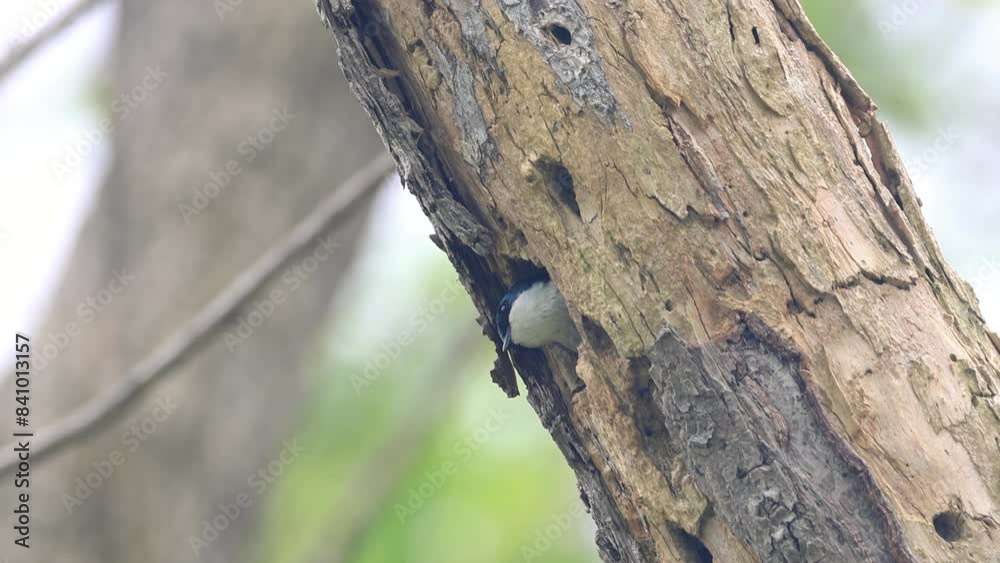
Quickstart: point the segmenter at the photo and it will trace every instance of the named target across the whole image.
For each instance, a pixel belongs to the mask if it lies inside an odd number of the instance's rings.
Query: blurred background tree
[[[250,3],[216,15],[210,4],[195,3],[121,2],[117,35],[106,88],[89,86],[99,125],[89,125],[48,170],[68,176],[105,145],[114,151],[40,329],[35,331],[32,424],[36,430],[57,420],[121,380],[126,368],[140,361],[173,334],[362,164],[382,154],[382,144],[328,55],[331,44],[309,4]],[[317,243],[319,259],[301,257],[288,272],[259,293],[255,304],[239,312],[225,335],[216,335],[109,428],[33,469],[32,549],[18,556],[41,562],[242,561],[252,554],[264,512],[262,496],[272,477],[250,484],[247,477],[282,456],[298,421],[304,397],[303,379],[333,292],[350,266],[371,205],[366,206],[327,240]],[[242,510],[232,508],[241,492],[255,503]],[[3,480],[4,498],[15,498],[13,480]],[[14,420],[5,416],[2,424],[9,437]],[[12,534],[13,514],[8,511],[6,533]],[[3,393],[14,396],[9,379]],[[4,553],[14,542],[5,538]]]
[[[266,328],[231,355],[220,340],[157,392],[186,397],[181,408],[71,515],[59,499],[121,443],[122,429],[148,415],[153,404],[141,405],[91,444],[60,456],[36,478],[39,495],[35,561],[275,561],[279,563],[409,561],[597,561],[590,518],[583,515],[571,472],[524,399],[508,400],[488,379],[493,346],[478,335],[473,309],[445,258],[428,239],[431,229],[411,198],[394,185],[374,203],[374,219],[362,236],[360,223],[340,232],[346,256],[330,265]],[[35,380],[48,421],[94,393],[191,313],[355,167],[382,149],[355,101],[329,66],[332,44],[308,2],[277,6],[258,1],[210,3],[168,5],[135,0],[88,23],[98,37],[108,34],[106,21],[119,17],[111,84],[78,75],[85,89],[57,92],[73,117],[39,115],[30,84],[16,76],[0,87],[3,115],[11,128],[0,134],[4,208],[0,215],[0,259],[12,265],[25,241],[15,209],[50,209],[24,199],[23,186],[77,202],[77,216],[87,206],[49,171],[80,131],[112,113],[114,95],[131,89],[149,64],[161,63],[171,77],[116,130],[113,164],[45,321],[32,321],[40,336],[76,317],[75,304],[102,287],[111,269],[126,261],[142,273],[139,289],[125,294],[77,344]],[[999,67],[985,56],[1000,47],[994,33],[1000,12],[993,2],[803,1],[816,27],[878,102],[900,141],[930,222],[953,265],[975,286],[994,327],[1000,322],[999,197],[994,190]],[[301,116],[187,229],[176,207],[237,153],[242,138],[265,126],[272,108],[287,105]],[[196,551],[189,540],[242,491],[254,500],[217,540]],[[6,31],[13,38],[44,3],[28,1]],[[296,439],[306,449],[290,463],[273,466],[286,440]],[[21,157],[38,124],[51,147]],[[259,498],[250,480],[261,469],[271,478]],[[345,271],[355,233],[361,260]],[[334,286],[338,289],[326,329],[319,330]],[[97,184],[76,171],[70,181]],[[929,153],[949,127],[948,142]],[[71,125],[53,135],[55,119]]]

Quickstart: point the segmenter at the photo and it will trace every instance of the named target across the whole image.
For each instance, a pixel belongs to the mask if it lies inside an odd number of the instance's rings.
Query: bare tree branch
[[[32,451],[32,458],[36,463],[98,431],[121,414],[160,378],[209,341],[212,334],[225,324],[254,294],[291,260],[314,243],[314,239],[337,226],[371,193],[392,170],[393,160],[387,155],[381,155],[356,173],[321,203],[317,208],[200,311],[187,325],[143,360],[128,370],[121,380],[104,393],[61,420],[36,432],[38,443]],[[19,461],[12,446],[7,446],[0,458],[0,475],[7,475],[16,469]]]
[[[38,31],[24,42],[15,48],[0,61],[0,80],[6,78],[8,74],[29,58],[36,50],[68,28],[103,0],[80,0],[56,19]]]

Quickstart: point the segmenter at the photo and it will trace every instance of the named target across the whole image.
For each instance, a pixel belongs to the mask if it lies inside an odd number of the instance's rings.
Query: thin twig
[[[45,26],[13,50],[0,61],[0,80],[2,80],[11,72],[26,60],[39,48],[69,27],[103,0],[79,0],[78,2]]]
[[[37,444],[32,448],[31,457],[35,463],[94,433],[117,417],[160,378],[196,350],[207,343],[214,332],[221,327],[263,286],[292,259],[311,246],[316,238],[337,226],[370,194],[393,169],[393,162],[388,155],[382,155],[358,171],[335,191],[279,242],[273,246],[200,311],[187,325],[164,343],[150,355],[127,371],[123,378],[104,393],[64,418],[36,432]],[[14,472],[19,461],[11,444],[0,453],[0,476]]]

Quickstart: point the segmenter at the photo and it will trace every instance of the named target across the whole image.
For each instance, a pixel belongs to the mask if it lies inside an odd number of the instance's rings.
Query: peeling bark
[[[531,403],[579,478],[580,490],[598,525],[597,543],[605,561],[994,561],[1000,551],[1000,408],[997,340],[985,327],[972,291],[946,264],[921,214],[907,174],[873,103],[817,34],[795,0],[641,0],[597,2],[550,0],[319,0],[320,13],[338,40],[341,66],[399,164],[400,174],[434,224],[437,244],[449,255],[479,310],[485,333],[497,342],[491,323],[494,306],[512,281],[543,268],[559,286],[585,339],[577,358],[558,350],[513,352]],[[518,393],[510,362],[499,353],[494,378],[508,394]]]

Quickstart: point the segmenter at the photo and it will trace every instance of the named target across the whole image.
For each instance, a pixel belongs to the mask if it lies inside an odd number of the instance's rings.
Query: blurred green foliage
[[[329,347],[318,362],[318,374],[298,440],[307,449],[278,480],[267,511],[266,535],[256,560],[283,563],[335,561],[329,550],[350,553],[349,562],[421,561],[436,562],[597,561],[590,518],[584,514],[571,470],[523,397],[509,401],[489,379],[494,350],[474,324],[475,311],[445,257],[425,239],[382,233],[366,244],[364,260],[340,295]],[[394,481],[380,501],[376,482],[357,472],[374,458],[384,457]],[[329,539],[359,524],[355,506],[376,503],[376,517],[359,523],[366,531],[352,547]],[[427,424],[427,432],[417,436],[413,455],[402,454],[408,444],[391,444],[408,425]],[[456,373],[431,373],[444,368]]]
[[[916,47],[907,53],[900,52],[899,35],[895,36],[896,41],[889,41],[891,20],[876,21],[872,13],[871,7],[862,0],[841,0],[835,3],[828,0],[803,0],[803,5],[820,34],[866,90],[879,105],[892,114],[894,122],[900,122],[918,128],[927,123],[929,106],[928,102],[927,79],[919,75],[920,65],[906,64],[905,57],[922,57],[922,48]]]

